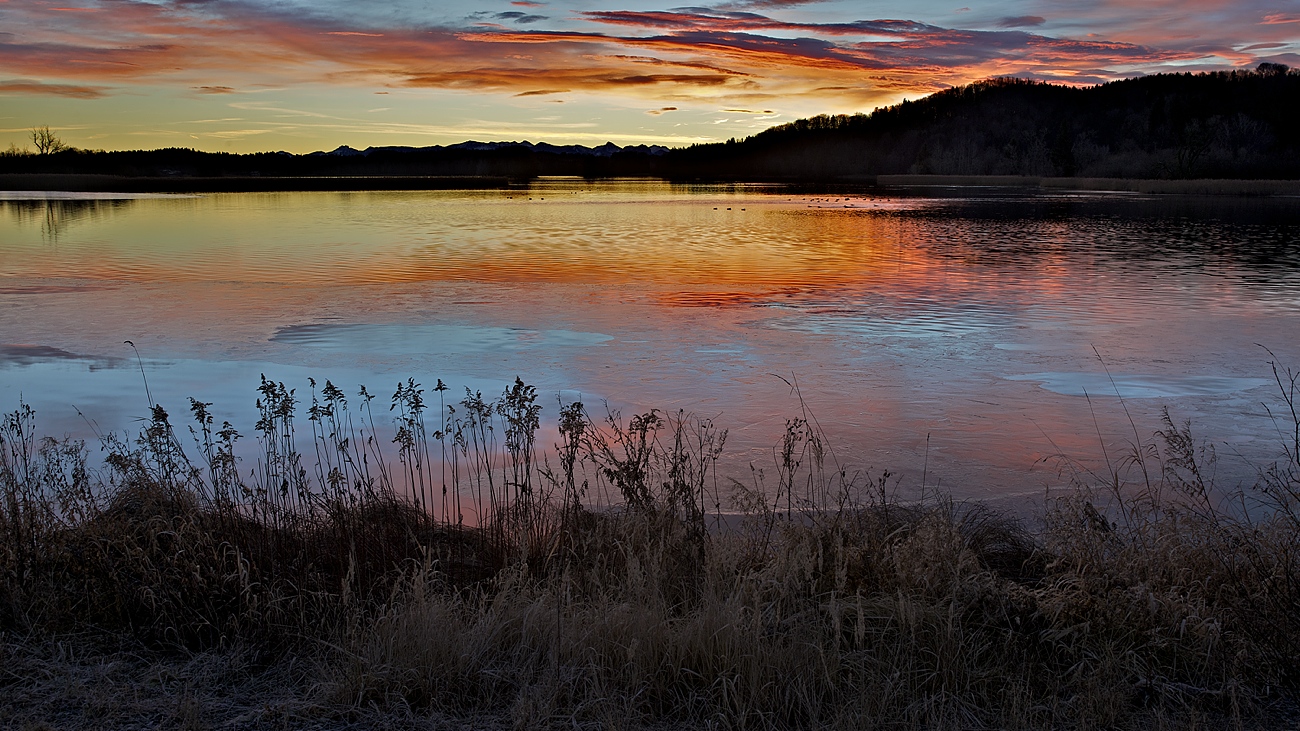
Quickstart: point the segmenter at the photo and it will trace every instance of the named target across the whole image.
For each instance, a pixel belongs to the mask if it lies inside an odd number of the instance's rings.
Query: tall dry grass
[[[272,668],[309,659],[311,671],[298,676],[313,708],[530,726],[778,728],[971,728],[1256,727],[1296,723],[1300,646],[1300,421],[1294,372],[1277,370],[1284,440],[1277,463],[1260,467],[1256,485],[1226,501],[1212,479],[1214,453],[1173,419],[1119,462],[1044,506],[1043,521],[1032,526],[976,504],[896,500],[887,474],[871,480],[840,467],[808,413],[790,420],[770,468],[739,481],[716,474],[726,434],[710,421],[659,413],[596,419],[580,404],[561,405],[555,446],[538,445],[541,414],[535,390],[519,381],[494,400],[472,392],[450,405],[441,382],[428,393],[409,380],[389,400],[397,438],[381,445],[369,392],[350,399],[329,382],[309,396],[302,429],[296,393],[265,379],[259,388],[256,464],[242,469],[231,425],[215,426],[207,404],[192,402],[192,446],[185,447],[160,405],[136,439],[105,438],[103,468],[93,470],[84,444],[35,437],[34,414],[23,406],[0,425],[0,628],[26,643],[87,631],[129,636],[158,652],[241,652]]]

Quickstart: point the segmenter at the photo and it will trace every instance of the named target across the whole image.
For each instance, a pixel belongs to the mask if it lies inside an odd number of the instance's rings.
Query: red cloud
[[[161,4],[139,0],[99,0],[84,7],[112,12],[61,12],[38,3],[0,3],[0,26],[17,33],[0,33],[0,72],[39,80],[29,92],[89,97],[108,93],[88,81],[171,83],[209,93],[258,84],[321,82],[485,90],[530,98],[557,92],[609,93],[674,102],[692,97],[747,108],[767,108],[774,100],[802,96],[829,98],[861,108],[994,75],[1012,74],[1087,83],[1133,74],[1132,69],[1199,60],[1212,53],[1246,63],[1255,57],[1227,46],[1183,47],[1049,37],[1019,30],[957,30],[901,19],[880,19],[841,23],[790,22],[746,10],[594,11],[578,14],[584,20],[626,31],[617,33],[349,26],[317,16],[283,12],[236,0]],[[795,1],[732,3],[731,8],[779,7]],[[1296,22],[1293,15],[1271,14],[1262,22],[1274,25]],[[1009,25],[1034,25],[1038,18],[1003,19]],[[531,8],[542,3],[518,0],[512,4]]]

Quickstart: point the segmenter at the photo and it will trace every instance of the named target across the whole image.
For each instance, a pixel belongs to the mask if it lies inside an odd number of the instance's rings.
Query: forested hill
[[[352,148],[302,155],[275,153],[239,155],[178,149],[125,152],[93,152],[71,149],[42,155],[0,154],[0,173],[59,173],[170,177],[436,176],[495,176],[520,180],[542,175],[653,176],[682,180],[865,180],[881,174],[997,175],[1158,178],[1300,179],[1300,72],[1265,63],[1258,70],[1146,76],[1083,89],[1015,79],[996,79],[956,88],[866,114],[812,117],[769,129],[746,139],[684,148],[599,146],[594,148],[525,143],[464,143],[452,146]]]
[[[733,177],[754,178],[869,176],[883,174],[1008,175],[1148,178],[1300,178],[1300,73],[1269,63],[1254,71],[1146,76],[1083,89],[1015,79],[996,79],[951,89],[864,115],[814,117],[775,127],[742,141],[692,147],[674,153],[678,174],[706,175],[708,170],[724,170]]]

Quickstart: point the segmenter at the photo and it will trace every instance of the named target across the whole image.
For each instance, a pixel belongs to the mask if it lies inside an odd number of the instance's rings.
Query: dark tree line
[[[906,102],[868,114],[814,117],[775,127],[742,141],[691,147],[673,154],[684,170],[703,175],[708,169],[722,169],[739,178],[834,177],[892,174],[1004,175],[1152,178],[1300,178],[1300,148],[1295,131],[1300,114],[1300,74],[1273,63],[1254,71],[1153,75],[1087,88],[1073,88],[1017,79],[995,79],[947,90],[915,102]]]
[[[746,139],[667,150],[647,147],[561,148],[527,145],[371,148],[363,154],[209,153],[186,149],[104,152],[68,149],[42,155],[0,155],[0,173],[70,173],[139,176],[229,177],[234,176],[475,176],[526,179],[542,175],[572,175],[588,177],[651,176],[673,179],[820,180],[864,178],[887,174],[1004,175],[1154,178],[1300,179],[1300,148],[1295,131],[1300,114],[1300,73],[1275,63],[1250,71],[1154,75],[1078,89],[1009,77],[984,81],[863,114],[813,117],[774,127]]]
[[[364,155],[296,155],[280,152],[242,154],[205,152],[184,148],[169,148],[146,151],[92,151],[73,149],[45,155],[0,155],[0,173],[22,173],[178,177],[434,176],[531,178],[543,175],[569,175],[601,177],[620,173],[624,160],[644,157],[631,148],[608,157],[538,151],[523,147],[478,150],[436,146],[424,148],[372,148]]]

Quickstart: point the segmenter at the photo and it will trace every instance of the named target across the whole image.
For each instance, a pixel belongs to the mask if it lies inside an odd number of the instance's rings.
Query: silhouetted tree
[[[46,155],[64,151],[71,148],[52,132],[48,126],[31,128],[30,136],[36,148],[38,154],[42,155]]]

